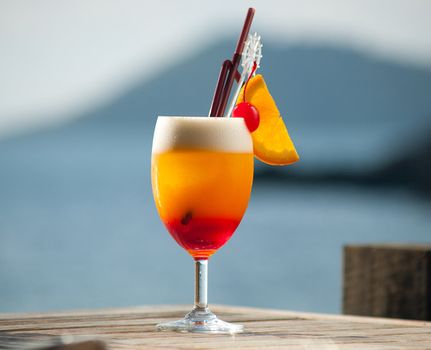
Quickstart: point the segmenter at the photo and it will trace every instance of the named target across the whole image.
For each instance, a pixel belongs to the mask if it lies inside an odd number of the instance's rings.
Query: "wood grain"
[[[382,244],[378,245],[349,245],[344,248],[344,275],[343,298],[343,313],[347,314],[425,320],[431,320],[431,245]]]
[[[0,314],[0,349],[20,349],[33,345],[42,345],[66,337],[74,341],[97,339],[105,342],[109,349],[278,349],[324,350],[363,349],[431,349],[431,323],[427,322],[337,315],[325,315],[241,307],[213,306],[212,310],[226,321],[243,323],[246,332],[234,336],[187,334],[168,332],[156,332],[155,325],[159,322],[171,319],[181,318],[191,306],[152,306],[105,310],[98,310],[29,314]]]

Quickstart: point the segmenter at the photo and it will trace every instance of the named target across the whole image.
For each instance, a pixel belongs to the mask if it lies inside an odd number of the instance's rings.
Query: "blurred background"
[[[210,302],[320,312],[340,313],[342,280],[342,246],[347,243],[372,242],[431,242],[431,3],[427,1],[235,1],[132,1],[97,0],[20,2],[0,1],[0,312],[34,311],[150,304],[189,303],[193,301],[193,261],[173,240],[160,222],[153,203],[150,180],[150,159],[152,134],[157,115],[207,115],[222,60],[231,58],[248,6],[257,8],[252,30],[262,35],[264,45],[261,71],[281,111],[302,159],[298,164],[284,168],[272,168],[256,162],[256,173],[250,206],[233,239],[210,260]]]

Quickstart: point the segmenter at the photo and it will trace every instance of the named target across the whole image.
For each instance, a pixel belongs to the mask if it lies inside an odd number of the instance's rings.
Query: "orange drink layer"
[[[154,154],[152,158],[152,182],[155,201],[161,219],[174,239],[196,259],[206,259],[227,242],[239,224],[247,207],[251,191],[253,176],[253,153],[241,153],[213,150],[191,149],[176,149]]]

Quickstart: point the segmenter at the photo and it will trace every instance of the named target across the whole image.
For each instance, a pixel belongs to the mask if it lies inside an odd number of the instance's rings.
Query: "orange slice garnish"
[[[251,135],[253,140],[254,154],[258,159],[265,163],[272,165],[286,165],[291,164],[299,160],[299,156],[289,135],[280,113],[266,85],[262,75],[256,75],[250,79],[247,86],[245,100],[255,106],[259,112],[260,122],[258,127]],[[244,86],[240,92],[239,97],[236,103],[244,102],[243,95]]]

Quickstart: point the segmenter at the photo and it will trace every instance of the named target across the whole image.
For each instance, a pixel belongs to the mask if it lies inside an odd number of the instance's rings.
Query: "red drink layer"
[[[219,218],[194,218],[192,213],[188,213],[180,220],[172,220],[164,223],[168,230],[177,243],[187,250],[194,259],[206,259],[213,254],[222,246],[227,242],[241,221],[237,219]]]

